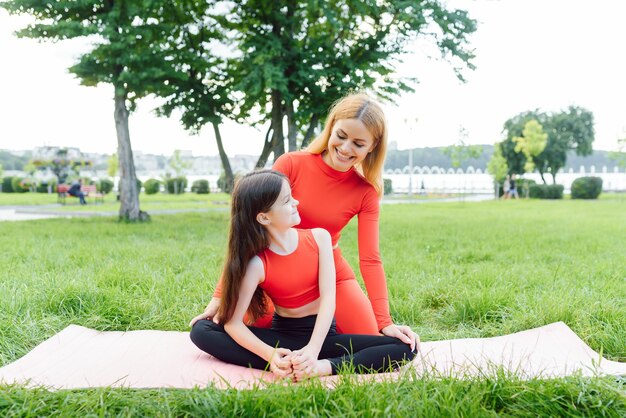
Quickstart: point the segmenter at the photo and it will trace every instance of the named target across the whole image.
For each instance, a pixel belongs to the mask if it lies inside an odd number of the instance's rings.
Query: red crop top
[[[280,255],[275,253],[268,248],[258,254],[263,263],[265,274],[265,280],[259,285],[272,300],[275,305],[286,308],[298,308],[316,300],[320,297],[319,288],[319,249],[311,230],[296,229],[298,233],[298,245],[295,251],[287,255]]]

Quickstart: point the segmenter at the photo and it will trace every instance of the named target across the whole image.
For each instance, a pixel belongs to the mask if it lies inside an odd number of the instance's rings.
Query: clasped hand
[[[313,348],[306,346],[301,349],[293,351],[283,348],[276,348],[269,362],[269,370],[273,373],[280,377],[287,377],[298,381],[315,374],[318,354]]]

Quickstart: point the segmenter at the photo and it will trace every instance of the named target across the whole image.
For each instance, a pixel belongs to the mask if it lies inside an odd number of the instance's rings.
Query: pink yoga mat
[[[213,385],[219,388],[248,388],[276,381],[271,373],[223,363],[196,348],[190,341],[187,333],[149,330],[122,332],[101,332],[75,325],[71,325],[40,344],[19,360],[0,368],[0,382],[35,387],[43,386],[52,389],[68,389],[98,387],[162,388],[189,388]],[[422,342],[420,355],[406,369],[412,368],[416,375],[454,376],[460,378],[473,378],[483,375],[493,375],[499,368],[523,378],[560,377],[578,373],[585,375],[626,375],[626,363],[608,361],[592,350],[569,328],[561,321],[546,326],[499,337]],[[360,381],[397,379],[400,373],[358,376]],[[322,379],[330,388],[337,381],[334,376]]]

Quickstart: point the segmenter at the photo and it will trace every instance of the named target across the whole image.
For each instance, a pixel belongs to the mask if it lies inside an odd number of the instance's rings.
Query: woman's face
[[[336,170],[344,172],[363,161],[367,154],[375,148],[373,136],[364,124],[359,119],[341,119],[336,121],[332,129],[327,148],[327,153],[323,156],[324,160],[328,165]]]
[[[275,226],[280,227],[289,228],[299,224],[301,220],[297,208],[299,202],[291,195],[291,188],[288,181],[284,179],[280,194],[268,212],[264,214],[269,223]]]

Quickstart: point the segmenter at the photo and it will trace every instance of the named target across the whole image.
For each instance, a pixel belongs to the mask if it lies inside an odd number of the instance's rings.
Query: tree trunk
[[[293,100],[289,100],[286,104],[286,111],[288,123],[288,152],[297,151],[297,126],[293,104]]]
[[[544,184],[548,184],[547,183],[544,177],[544,172],[541,170],[539,170],[540,176]]]
[[[553,180],[553,184],[556,184],[556,172],[551,172],[552,178]]]
[[[274,156],[274,162],[285,152],[283,126],[283,115],[282,98],[281,93],[277,90],[272,90],[272,125],[273,129],[272,140],[272,149]]]
[[[313,114],[308,128],[301,145],[301,149],[303,149],[308,146],[314,134],[315,130],[318,125],[319,121],[319,115],[317,114]]]
[[[129,113],[125,104],[125,94],[121,95],[115,94],[115,110],[114,115],[118,144],[119,169],[120,173],[120,185],[119,183],[120,202],[119,219],[131,222],[140,222],[149,220],[149,214],[140,210],[135,169],[129,133],[128,121]]]
[[[212,124],[213,126],[215,137],[218,148],[219,154],[224,171],[225,175],[226,188],[228,193],[232,192],[234,184],[234,176],[229,161],[228,157],[224,149],[220,131],[218,123],[213,122]]]
[[[265,165],[270,154],[272,149],[271,147],[272,143],[270,138],[270,134],[272,131],[272,125],[271,122],[265,136],[264,145],[262,152],[257,161],[255,168],[263,168]]]

